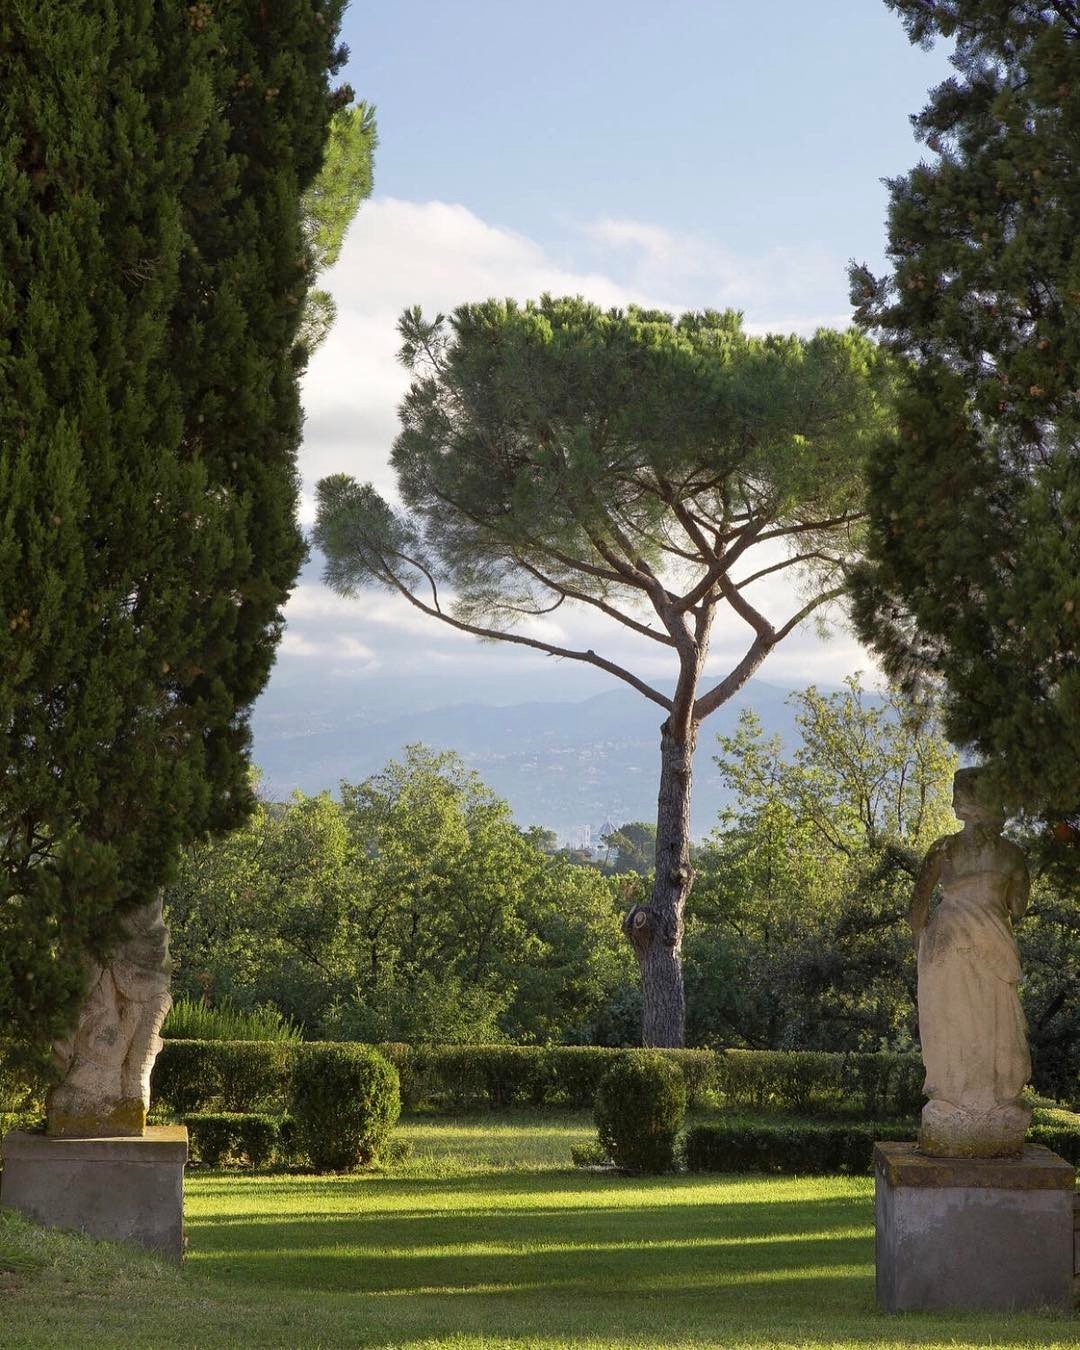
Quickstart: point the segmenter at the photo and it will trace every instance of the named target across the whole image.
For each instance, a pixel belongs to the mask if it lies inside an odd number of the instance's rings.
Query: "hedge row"
[[[772,1172],[794,1174],[870,1173],[874,1143],[880,1140],[916,1141],[917,1125],[909,1121],[897,1123],[856,1122],[829,1124],[799,1120],[756,1123],[734,1121],[695,1125],[687,1131],[681,1147],[688,1172]],[[1037,1113],[1027,1135],[1028,1142],[1044,1145],[1074,1165],[1080,1165],[1080,1118],[1066,1112]],[[1072,1120],[1053,1120],[1054,1115]]]
[[[720,1122],[693,1126],[687,1131],[683,1143],[683,1154],[688,1172],[772,1172],[801,1174],[866,1173],[871,1170],[873,1145],[879,1139],[914,1140],[918,1129],[910,1123],[896,1125],[855,1122],[827,1125],[793,1120],[773,1123]]]
[[[917,1055],[835,1054],[808,1052],[673,1050],[662,1052],[681,1069],[691,1104],[714,1098],[725,1104],[759,1110],[768,1108],[824,1114],[851,1112],[878,1118],[913,1115],[921,1108],[922,1068]],[[422,1104],[458,1109],[550,1106],[591,1107],[599,1080],[627,1051],[600,1047],[458,1046],[430,1047],[388,1043],[377,1047],[398,1069],[403,1107],[411,1110]],[[299,1047],[287,1043],[167,1040],[154,1068],[153,1085],[154,1103],[176,1112],[284,1112],[288,1106],[292,1070]]]
[[[188,1128],[191,1159],[213,1167],[229,1164],[253,1167],[261,1167],[273,1163],[289,1163],[296,1160],[295,1130],[291,1117],[265,1114],[233,1113],[190,1113],[180,1116],[180,1123]]]
[[[725,1104],[759,1110],[774,1107],[799,1112],[811,1111],[822,1114],[852,1111],[873,1118],[903,1117],[919,1112],[923,1103],[922,1086],[924,1071],[918,1054],[874,1053],[835,1053],[804,1051],[761,1051],[729,1050],[717,1054],[716,1093]]]
[[[561,1105],[591,1107],[598,1082],[608,1068],[627,1052],[599,1047],[524,1047],[518,1046],[418,1047],[388,1042],[377,1047],[399,1072],[403,1105],[410,1109],[426,1102],[457,1108]],[[155,1106],[183,1114],[194,1112],[284,1112],[287,1108],[298,1047],[286,1043],[166,1040],[153,1071],[152,1095]],[[685,1050],[663,1052],[679,1064],[692,1100],[704,1099],[713,1088],[716,1061],[712,1051]]]

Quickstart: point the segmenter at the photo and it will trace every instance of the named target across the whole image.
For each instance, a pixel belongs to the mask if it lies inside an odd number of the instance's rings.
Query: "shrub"
[[[699,1105],[717,1096],[731,1106],[875,1119],[902,1118],[919,1112],[923,1069],[917,1055],[758,1051],[665,1050],[657,1052],[682,1072],[690,1101]],[[426,1101],[459,1109],[520,1106],[592,1106],[600,1080],[612,1065],[636,1051],[593,1046],[430,1046],[389,1043],[377,1047],[398,1070],[403,1105],[412,1110]],[[198,1111],[282,1112],[287,1109],[291,1069],[301,1046],[294,1042],[193,1041],[167,1040],[155,1067],[152,1083],[155,1106],[179,1113]]]
[[[401,1111],[398,1072],[384,1056],[369,1046],[334,1043],[310,1043],[299,1046],[293,1072],[291,1113],[294,1119],[298,1146],[318,1170],[344,1171],[369,1162],[379,1153]]]
[[[901,1117],[918,1112],[922,1104],[923,1068],[918,1054],[727,1050],[717,1053],[715,1089],[725,1103],[754,1110],[775,1109],[833,1115],[854,1111],[873,1118]]]
[[[1047,1108],[1036,1107],[1027,1135],[1028,1142],[1043,1145],[1059,1155],[1074,1166],[1080,1166],[1080,1114],[1059,1107]]]
[[[420,1106],[427,1096],[427,1080],[428,1048],[421,1046],[413,1046],[404,1042],[382,1042],[375,1047],[394,1067],[398,1074],[402,1109],[413,1110]]]
[[[606,1152],[598,1140],[571,1145],[571,1158],[574,1166],[580,1168],[586,1168],[602,1166],[610,1161]]]
[[[659,1051],[637,1051],[624,1054],[611,1066],[598,1085],[594,1109],[600,1144],[617,1165],[633,1172],[665,1172],[673,1167],[675,1142],[685,1114],[687,1095],[685,1080],[678,1067]]]
[[[844,1097],[858,1101],[868,1117],[880,1119],[913,1116],[919,1113],[925,1100],[922,1089],[925,1071],[918,1053],[879,1052],[875,1053],[852,1053],[844,1056],[841,1084]]]
[[[682,1149],[688,1171],[715,1172],[738,1172],[757,1171],[808,1174],[835,1173],[865,1173],[871,1170],[873,1145],[878,1139],[915,1140],[917,1127],[911,1123],[891,1124],[860,1122],[830,1124],[795,1120],[759,1123],[734,1120],[693,1126],[687,1131]]]
[[[173,1003],[160,1034],[166,1039],[269,1042],[276,1041],[297,1043],[302,1039],[300,1029],[273,1006],[263,1006],[251,1011],[241,1010],[227,998],[210,1007],[195,999],[179,998]]]
[[[607,1047],[565,1046],[468,1046],[406,1047],[380,1046],[399,1067],[406,1062],[409,1079],[408,1090],[403,1085],[403,1100],[411,1106],[433,1098],[458,1108],[525,1106],[592,1106],[600,1080],[612,1065],[633,1051]],[[702,1102],[714,1088],[716,1055],[710,1050],[667,1050],[658,1052],[678,1066],[686,1082],[690,1100]]]
[[[720,1172],[770,1171],[793,1174],[850,1173],[866,1174],[871,1170],[873,1145],[880,1140],[916,1141],[918,1128],[917,1121],[827,1123],[794,1119],[771,1122],[748,1122],[735,1119],[693,1126],[687,1131],[683,1145],[684,1160],[689,1171]],[[1080,1164],[1080,1115],[1058,1109],[1035,1111],[1026,1139],[1047,1147],[1075,1165]]]
[[[282,1118],[258,1113],[223,1113],[190,1113],[182,1117],[180,1122],[188,1128],[193,1157],[211,1167],[217,1167],[226,1162],[240,1163],[253,1167],[263,1167],[276,1158],[285,1159],[288,1155],[282,1144]]]
[[[166,1041],[155,1063],[151,1081],[151,1094],[156,1109],[166,1109],[182,1115],[194,1112],[282,1112],[287,1108],[292,1070],[299,1047],[296,1043],[267,1041],[177,1041]]]

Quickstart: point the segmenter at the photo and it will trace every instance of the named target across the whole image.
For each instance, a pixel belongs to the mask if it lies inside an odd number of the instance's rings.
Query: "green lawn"
[[[569,1143],[590,1136],[585,1117],[565,1116],[411,1121],[398,1132],[414,1145],[414,1156],[379,1175],[336,1177],[192,1173],[187,1186],[190,1253],[182,1274],[117,1249],[39,1232],[9,1219],[0,1220],[0,1347],[28,1346],[390,1346],[501,1347],[729,1346],[1080,1345],[1080,1324],[1065,1318],[1030,1316],[883,1317],[874,1309],[871,1183],[863,1178],[616,1178],[566,1170]]]

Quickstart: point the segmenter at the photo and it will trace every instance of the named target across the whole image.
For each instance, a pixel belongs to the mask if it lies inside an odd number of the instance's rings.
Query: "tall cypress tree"
[[[294,345],[313,260],[302,233],[300,198],[319,169],[329,118],[350,94],[328,86],[344,55],[335,40],[343,0],[242,0],[226,7],[158,5],[152,0],[54,0],[0,10],[0,733],[4,749],[0,814],[0,1026],[22,1048],[43,1047],[69,1024],[80,998],[84,957],[106,957],[126,912],[149,899],[167,876],[178,844],[209,828],[226,828],[247,808],[248,713],[270,670],[284,603],[304,553],[295,518],[299,354]]]
[[[911,360],[900,408],[899,431],[871,462],[869,561],[855,573],[856,622],[890,674],[911,681],[927,675],[945,681],[947,726],[954,739],[987,757],[1012,805],[1049,814],[1063,839],[1070,838],[1069,818],[1080,815],[1080,85],[1080,14],[1074,4],[1000,3],[996,0],[888,0],[916,42],[954,38],[956,75],[931,92],[929,105],[912,121],[932,156],[889,185],[889,277],[875,278],[864,267],[852,268],[853,296],[860,320]]]

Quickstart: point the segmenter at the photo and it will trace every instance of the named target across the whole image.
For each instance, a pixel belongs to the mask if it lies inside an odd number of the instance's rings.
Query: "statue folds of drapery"
[[[1017,992],[1022,971],[1012,922],[1022,916],[1028,903],[1029,877],[1021,849],[1002,837],[1003,813],[979,799],[977,769],[959,770],[954,781],[954,809],[964,824],[962,831],[937,841],[927,853],[914,889],[911,922],[918,958],[918,1010],[927,1103],[923,1110],[919,1147],[934,1156],[997,1157],[1020,1154],[1031,1113],[1021,1098],[1031,1072],[1026,1021]],[[931,914],[931,899],[939,887],[941,899]]]

